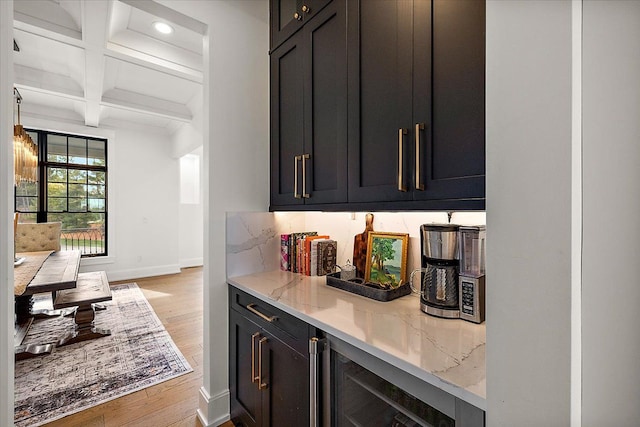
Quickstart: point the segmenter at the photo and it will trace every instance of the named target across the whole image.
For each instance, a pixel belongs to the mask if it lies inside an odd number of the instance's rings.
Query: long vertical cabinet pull
[[[265,343],[269,340],[265,337],[264,337],[259,340],[258,345],[258,386],[259,390],[266,389],[268,385],[265,381],[263,384],[262,379],[263,375],[262,374],[262,367],[263,363],[262,359],[263,351],[263,343]]]
[[[310,158],[310,154],[305,154],[301,156],[302,160],[302,197],[305,198],[309,198],[310,194],[306,192],[306,160]]]
[[[309,340],[310,368],[309,376],[310,374],[310,420],[309,427],[316,427],[320,426],[319,407],[320,407],[319,400],[319,391],[318,393],[319,385],[318,381],[319,365],[319,354],[325,350],[327,346],[327,341],[325,338],[321,339],[314,337]]]
[[[294,159],[294,198],[299,199],[297,198],[301,198],[301,196],[298,192],[298,163],[301,159],[302,161],[302,156],[295,156]],[[304,169],[304,165],[303,163],[303,167]]]
[[[403,148],[404,136],[408,133],[407,129],[400,128],[398,132],[398,190],[402,192],[406,192],[407,190],[406,186],[404,183],[404,174],[403,165],[404,161],[403,158]]]
[[[416,190],[424,191],[424,184],[421,179],[421,172],[420,167],[421,161],[420,152],[421,148],[420,137],[421,131],[424,131],[425,125],[421,123],[417,123],[415,126],[415,182]]]
[[[260,332],[257,332],[252,335],[251,340],[251,373],[252,383],[258,382],[258,378],[255,374],[255,339],[260,336]]]

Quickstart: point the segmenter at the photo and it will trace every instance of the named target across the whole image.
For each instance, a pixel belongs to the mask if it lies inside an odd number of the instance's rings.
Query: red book
[[[311,236],[305,236],[303,255],[304,254],[303,270],[303,274],[310,276],[311,274],[311,268],[310,264],[311,260],[311,241],[317,239],[329,239],[329,235],[315,235]]]

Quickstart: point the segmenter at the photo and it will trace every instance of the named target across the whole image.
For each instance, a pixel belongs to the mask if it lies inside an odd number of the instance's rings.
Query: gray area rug
[[[104,303],[108,310],[96,312],[95,327],[112,330],[110,336],[57,348],[52,354],[16,362],[15,367],[15,406],[14,419],[16,427],[41,425],[105,402],[193,371],[174,343],[137,285],[133,283],[112,286],[113,300]],[[74,325],[72,318],[57,317],[35,321],[23,343],[53,343]],[[51,307],[51,296],[38,296],[34,304],[36,308]]]

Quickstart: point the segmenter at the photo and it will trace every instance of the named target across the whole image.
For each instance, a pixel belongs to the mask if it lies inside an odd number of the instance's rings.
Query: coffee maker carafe
[[[421,268],[413,271],[411,275],[411,288],[416,289],[413,276],[420,271],[422,278],[420,285],[420,302],[421,310],[430,315],[447,318],[459,318],[459,284],[458,225],[450,224],[423,224],[421,228]]]

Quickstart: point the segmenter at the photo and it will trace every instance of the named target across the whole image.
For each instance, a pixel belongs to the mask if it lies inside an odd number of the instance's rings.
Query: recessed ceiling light
[[[153,23],[153,27],[159,32],[163,34],[170,34],[175,30],[170,25],[164,22],[157,21]]]

